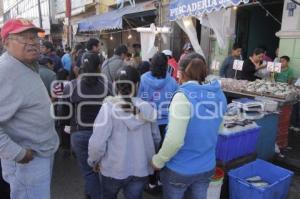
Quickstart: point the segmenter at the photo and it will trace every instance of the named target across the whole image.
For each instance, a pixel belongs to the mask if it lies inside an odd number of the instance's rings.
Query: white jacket
[[[143,177],[153,173],[150,162],[158,147],[161,139],[159,130],[156,121],[157,115],[156,111],[149,103],[144,101],[139,98],[132,98],[133,102],[140,112],[138,115],[126,112],[120,106],[124,101],[118,97],[107,97],[104,102],[95,121],[93,133],[89,141],[89,155],[88,162],[90,166],[94,166],[100,163],[100,169],[103,176],[119,179],[125,179],[130,176]]]

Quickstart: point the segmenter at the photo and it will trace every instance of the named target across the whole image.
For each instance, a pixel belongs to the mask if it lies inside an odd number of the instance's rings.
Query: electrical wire
[[[299,6],[300,6],[300,2],[299,2],[295,0],[291,0],[291,1]]]
[[[260,1],[258,1],[258,5],[265,11],[267,16],[271,16],[278,24],[282,25],[281,21],[275,17],[272,13],[265,8]]]

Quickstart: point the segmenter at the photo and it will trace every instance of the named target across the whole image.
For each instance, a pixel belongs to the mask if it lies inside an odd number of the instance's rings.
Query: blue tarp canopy
[[[172,22],[183,17],[190,16],[198,16],[204,13],[210,13],[213,11],[218,11],[222,8],[228,7],[231,6],[236,6],[243,2],[248,4],[249,0],[172,0],[170,4],[170,11],[169,18]]]
[[[123,27],[123,21],[122,17],[125,15],[129,14],[142,12],[155,9],[154,8],[154,6],[152,2],[151,3],[147,2],[148,3],[144,3],[136,4],[135,7],[129,6],[99,15],[92,16],[83,20],[78,23],[78,32],[95,31],[107,30],[118,29],[122,29]]]

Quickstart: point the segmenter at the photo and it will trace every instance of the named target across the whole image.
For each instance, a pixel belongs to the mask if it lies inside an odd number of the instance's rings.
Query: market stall
[[[261,133],[260,133],[257,145],[257,153],[258,157],[263,159],[268,160],[272,158],[275,152],[275,143],[279,144],[279,148],[283,148],[287,147],[288,141],[288,130],[290,122],[290,118],[292,109],[292,105],[297,102],[298,96],[300,92],[297,88],[287,84],[261,80],[258,80],[254,82],[248,82],[243,80],[227,79],[221,79],[224,91],[226,95],[230,101],[234,99],[243,98],[249,98],[258,100],[264,104],[264,117],[255,120],[257,124],[261,127]]]

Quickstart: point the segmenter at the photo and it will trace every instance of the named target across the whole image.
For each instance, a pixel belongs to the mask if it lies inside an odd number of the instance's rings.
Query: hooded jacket
[[[138,95],[140,97],[144,100],[149,102],[155,107],[158,112],[158,117],[157,121],[159,126],[160,125],[167,124],[168,122],[168,108],[171,100],[178,87],[177,83],[167,72],[166,78],[162,79],[159,79],[153,76],[152,76],[151,72],[148,72],[141,76],[141,83],[139,88]]]
[[[116,179],[125,179],[130,176],[143,177],[147,176],[153,173],[153,170],[150,165],[151,159],[159,145],[161,139],[158,127],[156,123],[156,111],[150,104],[138,98],[132,98],[133,103],[140,111],[138,115],[126,112],[121,108],[121,104],[125,102],[120,97],[107,97],[104,102],[98,115],[95,121],[93,133],[89,141],[88,153],[89,155],[88,162],[91,167],[100,164],[100,169],[102,175]]]

